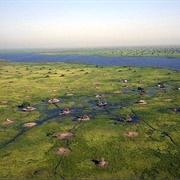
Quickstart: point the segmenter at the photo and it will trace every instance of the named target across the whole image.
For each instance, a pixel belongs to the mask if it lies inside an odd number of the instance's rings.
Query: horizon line
[[[104,46],[90,47],[36,47],[24,48],[22,47],[18,48],[12,47],[14,48],[0,48],[0,50],[42,50],[59,49],[66,50],[70,49],[68,50],[72,49],[70,50],[75,49],[104,49],[109,48],[107,49],[120,48],[130,48],[145,47],[179,47],[180,45],[180,44],[176,44],[178,45],[133,45],[129,46],[131,45],[117,46],[106,46],[102,47]]]

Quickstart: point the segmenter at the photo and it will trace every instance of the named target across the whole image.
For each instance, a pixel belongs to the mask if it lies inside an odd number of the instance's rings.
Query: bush
[[[20,105],[18,106],[20,107],[26,107],[31,105],[30,102],[25,101]]]

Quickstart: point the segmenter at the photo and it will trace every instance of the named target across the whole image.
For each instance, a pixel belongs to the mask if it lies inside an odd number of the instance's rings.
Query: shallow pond
[[[113,57],[93,56],[80,56],[76,55],[64,56],[57,56],[53,55],[53,56],[39,54],[31,53],[0,53],[0,59],[5,59],[12,62],[76,62],[92,64],[106,66],[117,66],[115,65],[124,66],[141,66],[139,67],[146,66],[150,66],[166,68],[171,68],[175,70],[180,70],[180,59],[176,58],[158,57]]]

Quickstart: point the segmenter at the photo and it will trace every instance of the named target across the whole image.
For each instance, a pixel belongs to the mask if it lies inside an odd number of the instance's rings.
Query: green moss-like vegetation
[[[0,64],[0,81],[1,87],[0,98],[0,178],[41,179],[47,178],[50,179],[86,179],[84,178],[94,179],[179,179],[180,156],[179,151],[180,150],[179,125],[180,114],[178,110],[180,101],[180,72],[169,69],[150,67],[122,67],[118,66],[110,67],[99,67],[76,63],[11,63],[3,61]],[[56,134],[70,132],[76,135],[67,140],[59,139],[54,137]],[[71,152],[67,155],[56,154],[55,150],[60,147],[68,148]],[[96,165],[102,156],[109,164],[105,167],[99,167]],[[68,107],[73,111],[70,114],[60,115],[59,112]],[[77,118],[87,114],[91,119],[88,121],[78,121]],[[37,108],[31,112],[22,111],[22,107],[31,106]],[[54,104],[49,104],[47,101],[51,98],[58,98],[61,102]],[[107,106],[99,107],[95,104],[99,101],[107,102]],[[32,127],[24,127],[24,123],[34,122],[38,123]],[[135,132],[139,135],[132,137],[126,136],[126,132]],[[144,105],[136,103],[141,99],[148,103]],[[163,82],[166,86],[162,88],[158,87],[157,84]],[[4,124],[7,118],[14,122]],[[129,116],[133,119],[130,123],[126,121]],[[102,94],[101,98],[94,97],[98,94]],[[143,88],[146,92],[141,92],[138,88]]]

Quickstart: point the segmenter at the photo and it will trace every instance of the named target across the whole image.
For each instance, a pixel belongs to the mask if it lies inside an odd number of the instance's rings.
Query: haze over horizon
[[[172,45],[180,45],[180,1],[151,1],[146,0],[140,1],[111,0],[83,1],[39,1],[35,0],[29,1],[9,1],[0,0],[0,49],[21,48],[81,48],[131,46],[155,46],[159,45],[163,46]]]

